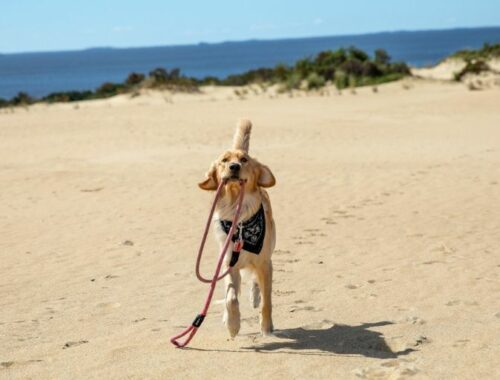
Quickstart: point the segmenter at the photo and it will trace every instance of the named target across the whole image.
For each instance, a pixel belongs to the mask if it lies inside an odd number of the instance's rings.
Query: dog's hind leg
[[[238,333],[240,329],[240,316],[238,296],[240,290],[241,278],[240,271],[233,268],[225,278],[226,295],[225,300],[225,309],[223,319],[223,321],[227,328],[231,337],[235,337]]]
[[[258,284],[261,291],[262,299],[262,305],[260,322],[261,326],[261,331],[264,336],[271,335],[273,330],[272,313],[272,305],[271,301],[272,289],[272,264],[271,260],[267,260],[263,265],[258,267],[256,272],[257,276]]]
[[[261,298],[260,293],[260,289],[256,279],[252,279],[252,284],[250,290],[250,301],[253,307],[254,308],[258,308],[260,304]]]

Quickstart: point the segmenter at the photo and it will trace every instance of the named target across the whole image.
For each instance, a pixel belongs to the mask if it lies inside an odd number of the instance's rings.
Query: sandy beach
[[[380,86],[376,93],[369,87],[338,93],[332,89],[317,93],[274,94],[250,90],[238,97],[231,88],[206,88],[202,94],[173,94],[149,91],[132,98],[129,94],[105,100],[0,110],[0,379],[494,379],[500,376],[500,86],[470,92],[464,84],[409,80]],[[241,334],[232,341],[222,323],[222,304],[214,303],[206,320],[188,350],[174,349],[168,338],[190,323],[203,303],[208,288],[197,281],[194,272],[196,253],[212,197],[197,187],[212,160],[230,145],[236,121],[242,116],[255,123],[249,152],[272,169],[278,182],[270,191],[278,233],[274,261],[273,308],[276,337],[259,336],[258,311],[251,308],[245,281],[240,299],[242,322]],[[212,273],[217,253],[215,240],[209,239],[203,273]],[[224,298],[219,285],[215,299]]]

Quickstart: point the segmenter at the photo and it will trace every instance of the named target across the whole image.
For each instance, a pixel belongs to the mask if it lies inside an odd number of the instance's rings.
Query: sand
[[[376,94],[369,88],[343,93],[276,95],[247,93],[242,100],[229,89],[208,89],[201,95],[172,95],[154,92],[76,104],[38,105],[26,109],[0,110],[0,304],[0,379],[421,379],[499,379],[500,335],[500,88],[471,92],[462,84],[435,83],[421,80],[380,86]],[[196,188],[212,160],[230,144],[236,119],[250,117],[254,123],[250,152],[273,169],[278,185],[270,190],[278,232],[273,299],[276,337],[259,336],[258,311],[250,308],[247,285],[240,296],[243,322],[239,337],[231,341],[221,322],[222,305],[215,303],[189,350],[174,349],[168,338],[190,323],[202,305],[208,288],[194,277],[195,255],[212,196]],[[206,274],[212,271],[217,253],[215,241],[210,239],[203,267]],[[222,287],[217,288],[216,299],[222,299]]]

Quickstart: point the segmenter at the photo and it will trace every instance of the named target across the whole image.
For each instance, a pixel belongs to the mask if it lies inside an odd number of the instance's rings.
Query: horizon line
[[[219,45],[232,43],[265,42],[293,40],[300,40],[337,37],[352,37],[381,34],[404,33],[435,32],[441,32],[459,30],[484,29],[499,29],[500,25],[483,26],[444,28],[418,29],[385,30],[373,32],[344,34],[295,37],[258,38],[252,38],[241,40],[227,40],[208,42],[202,41],[190,43],[176,44],[154,45],[129,46],[125,47],[103,46],[90,47],[62,50],[39,50],[12,52],[0,52],[0,56],[34,54],[66,53],[77,52],[82,52],[94,50],[119,50],[142,49],[156,48],[179,47],[206,45]]]

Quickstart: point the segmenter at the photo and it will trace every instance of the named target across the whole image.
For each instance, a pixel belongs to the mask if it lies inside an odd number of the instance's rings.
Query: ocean
[[[311,56],[323,50],[354,46],[362,49],[371,54],[379,47],[388,51],[394,61],[404,61],[413,66],[420,67],[434,64],[457,50],[480,47],[485,43],[500,43],[500,27],[484,28],[457,29],[433,31],[414,31],[388,32],[360,35],[339,36],[270,40],[255,40],[209,44],[205,43],[194,45],[130,48],[98,48],[76,51],[8,54],[0,54],[0,98],[10,98],[22,90],[37,98],[58,91],[81,90],[94,89],[104,82],[122,82],[130,72],[147,73],[156,67],[179,68],[183,74],[200,78],[206,76],[222,77],[261,67],[270,67],[280,63],[292,63],[301,58]]]

